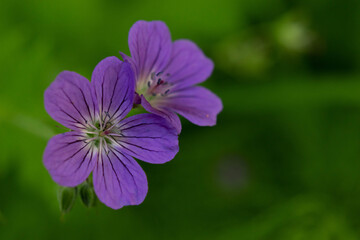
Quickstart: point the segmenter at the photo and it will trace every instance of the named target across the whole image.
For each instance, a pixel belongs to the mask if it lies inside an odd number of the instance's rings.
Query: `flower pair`
[[[43,155],[44,164],[55,182],[64,186],[77,186],[87,179],[92,172],[95,193],[102,202],[112,208],[117,209],[123,206],[139,204],[144,200],[148,189],[146,175],[134,158],[147,162],[157,164],[164,163],[174,158],[178,151],[178,135],[182,129],[177,112],[194,123],[200,125],[215,125],[216,116],[222,109],[221,101],[212,93],[204,88],[191,86],[205,80],[211,74],[213,64],[193,42],[181,40],[171,43],[170,33],[164,23],[157,21],[151,22],[139,21],[130,29],[129,38],[131,57],[122,54],[125,63],[114,57],[105,58],[94,69],[91,81],[74,72],[65,71],[59,74],[45,92],[45,108],[51,117],[73,131],[57,135],[50,139]],[[140,104],[149,112],[125,118],[132,108],[134,104]]]

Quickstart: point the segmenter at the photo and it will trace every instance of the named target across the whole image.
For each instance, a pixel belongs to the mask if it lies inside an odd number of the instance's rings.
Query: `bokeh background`
[[[194,0],[170,1],[139,0],[127,1],[103,0],[21,1],[1,0],[0,6],[0,239],[240,239],[244,240],[277,239],[281,240],[322,239],[360,239],[360,0]],[[143,204],[124,208],[116,211],[98,203],[96,207],[87,209],[78,199],[69,214],[61,215],[57,198],[57,188],[42,164],[42,154],[48,139],[55,134],[63,131],[46,113],[43,106],[43,92],[61,70],[72,70],[90,78],[93,68],[101,59],[112,55],[119,56],[118,51],[128,52],[127,41],[128,30],[134,22],[140,20],[165,20],[171,31],[173,39],[188,38],[196,42],[215,63],[214,73],[204,85],[219,95],[223,100],[224,108],[215,127],[197,127],[182,118],[183,130],[180,137],[180,152],[173,161],[163,165],[141,164],[148,176],[149,192]]]

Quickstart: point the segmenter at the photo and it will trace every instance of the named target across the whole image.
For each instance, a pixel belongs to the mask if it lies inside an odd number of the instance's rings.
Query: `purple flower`
[[[212,61],[204,55],[197,45],[188,40],[178,40],[172,43],[170,33],[165,23],[158,21],[147,22],[145,21],[137,21],[130,30],[128,40],[131,56],[131,58],[122,53],[121,54],[123,58],[131,63],[135,73],[136,83],[136,91],[138,95],[135,99],[135,103],[141,103],[144,108],[148,111],[167,118],[177,129],[179,133],[181,130],[181,125],[180,120],[176,113],[180,114],[193,123],[202,126],[212,126],[216,124],[216,119],[217,115],[222,109],[222,102],[215,94],[203,87],[197,86],[193,86],[206,80],[211,74],[214,66]]]
[[[111,208],[117,209],[123,206],[140,204],[145,198],[148,188],[146,175],[142,169],[133,157],[151,163],[159,164],[171,160],[178,151],[178,139],[176,130],[163,118],[153,114],[141,114],[122,119],[132,110],[134,95],[134,75],[129,63],[123,63],[115,57],[108,57],[100,62],[94,69],[91,83],[84,77],[74,72],[65,71],[59,74],[55,80],[45,92],[45,106],[46,110],[52,118],[72,130],[72,131],[57,135],[49,140],[43,156],[44,164],[54,181],[63,186],[77,186],[88,178],[93,171],[93,178],[94,190],[101,201]]]

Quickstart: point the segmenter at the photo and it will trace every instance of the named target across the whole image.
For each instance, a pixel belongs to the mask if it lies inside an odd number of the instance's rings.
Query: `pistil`
[[[150,78],[146,83],[145,87],[143,86],[138,92],[139,95],[143,94],[146,98],[149,102],[150,101],[155,97],[160,96],[164,96],[168,94],[172,85],[165,79],[171,75],[169,73],[165,74],[161,71],[157,73],[154,73],[156,72],[151,73]]]

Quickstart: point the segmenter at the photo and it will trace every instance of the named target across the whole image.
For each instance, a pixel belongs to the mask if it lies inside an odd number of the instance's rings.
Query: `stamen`
[[[105,152],[108,156],[109,152],[109,148],[105,139],[104,140],[104,146]]]
[[[160,72],[152,72],[151,75],[150,79],[146,82],[147,88],[144,95],[147,96],[155,97],[161,95],[159,96],[163,96],[168,93],[167,87],[168,89],[169,87],[168,85],[172,86],[172,84],[166,81],[166,77],[171,75],[170,74],[162,71],[158,71]]]
[[[107,125],[111,119],[111,118],[110,114],[106,111],[104,111],[105,115],[105,117],[103,121],[104,121],[103,129],[106,128]],[[110,119],[105,122],[105,120],[108,116],[109,118]]]
[[[111,143],[112,144],[117,143],[113,136],[106,135],[105,138],[110,141]],[[111,147],[112,147],[112,145],[108,146]],[[106,141],[105,139],[103,140]]]
[[[119,145],[117,146],[124,147],[122,145],[118,143],[115,139],[112,139],[114,144]]]
[[[99,113],[99,126],[102,131],[103,126],[102,128],[102,114]]]
[[[124,135],[114,133],[110,133],[106,135],[112,136],[119,137],[124,137]]]
[[[89,121],[87,124],[91,127],[95,129],[98,129]]]
[[[88,139],[83,140],[84,143],[88,143],[98,138],[98,136]]]
[[[120,134],[121,133],[120,129],[117,128],[113,130],[112,133]]]
[[[102,143],[103,139],[101,138],[100,137],[99,150],[99,160],[101,163],[102,158],[101,160],[102,152]]]
[[[96,134],[97,136],[98,132],[86,131],[84,131],[84,133],[89,134]]]
[[[120,119],[119,121],[115,123],[107,129],[105,129],[109,132],[111,132],[109,131],[123,120],[124,119]]]

